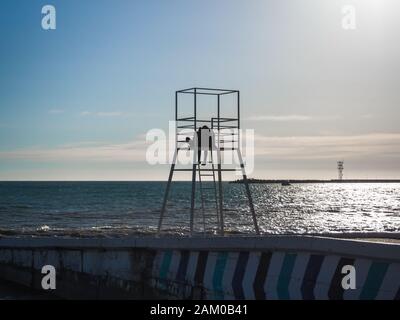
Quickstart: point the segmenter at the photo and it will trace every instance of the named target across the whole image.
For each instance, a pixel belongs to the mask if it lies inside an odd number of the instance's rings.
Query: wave
[[[153,227],[134,226],[132,227],[116,227],[108,225],[84,228],[55,228],[44,225],[34,229],[0,229],[0,237],[56,237],[79,238],[119,238],[129,236],[138,237],[157,236],[157,228]],[[319,233],[283,232],[266,232],[257,237],[270,236],[309,236],[363,240],[368,239],[393,239],[400,240],[400,234],[395,230],[392,232],[324,232]],[[187,236],[189,231],[187,227],[178,228],[174,227],[166,228],[162,231],[162,236]],[[227,229],[224,236],[242,236],[251,237],[255,235],[246,231],[240,231],[233,229]],[[217,234],[216,230],[210,230],[205,235],[210,236],[214,236]],[[204,235],[201,231],[194,234],[197,235]]]
[[[11,204],[9,205],[2,205],[0,206],[0,210],[4,210],[17,209],[33,209],[34,207],[30,205],[23,205],[15,204]]]

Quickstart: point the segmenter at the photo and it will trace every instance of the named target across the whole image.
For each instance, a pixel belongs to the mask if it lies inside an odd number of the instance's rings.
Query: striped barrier
[[[358,300],[383,299],[387,300],[400,299],[400,243],[376,242],[308,236],[262,236],[264,237],[164,238],[82,239],[48,238],[0,238],[0,278],[40,289],[41,268],[48,264],[56,267],[58,280],[56,294],[65,297],[115,297],[115,290],[126,297],[134,298],[203,299],[259,299],[333,300],[337,299]],[[343,271],[348,265],[355,270],[355,288],[345,290],[342,284],[346,275]]]
[[[216,251],[159,250],[155,257],[152,270],[153,286],[179,298],[224,299],[286,299],[308,300],[321,299],[326,300],[353,299],[357,300],[386,299],[384,300],[400,299],[400,263],[360,258],[342,257],[338,255],[328,255],[298,252],[270,251],[242,251],[238,252]],[[356,288],[345,290],[342,286],[343,277],[342,268],[347,265],[354,266],[356,273]]]

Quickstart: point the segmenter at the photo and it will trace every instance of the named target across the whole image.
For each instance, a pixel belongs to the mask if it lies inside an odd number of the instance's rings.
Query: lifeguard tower
[[[202,213],[202,228],[203,234],[207,233],[207,226],[211,223],[219,235],[224,235],[224,211],[222,175],[223,172],[240,170],[243,178],[243,182],[247,196],[255,233],[259,235],[259,228],[240,148],[240,92],[236,90],[201,88],[197,87],[176,91],[175,96],[175,148],[158,224],[158,233],[160,234],[165,216],[172,181],[175,171],[191,172],[191,191],[189,223],[191,237],[195,232],[195,224],[196,200],[200,200],[200,208]],[[192,147],[193,159],[189,167],[179,167],[177,161],[180,151],[189,150],[187,138],[193,141],[197,141],[198,133],[204,126],[208,128],[215,142],[214,146],[208,152],[209,156],[205,163],[197,162],[200,149]],[[236,153],[240,165],[235,168],[225,165],[222,160],[225,152]],[[200,199],[196,195],[197,186],[200,192]],[[213,205],[211,213],[207,205]],[[206,102],[202,101],[206,97]]]

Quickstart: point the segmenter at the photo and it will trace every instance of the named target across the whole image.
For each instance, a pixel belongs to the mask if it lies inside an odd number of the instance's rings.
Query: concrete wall
[[[151,299],[156,298],[185,299],[189,298],[198,299],[400,299],[400,244],[394,244],[300,236],[272,236],[266,237],[190,238],[63,239],[52,238],[16,239],[8,238],[0,239],[0,277],[31,287],[41,289],[41,268],[45,265],[53,265],[57,271],[57,288],[54,293],[61,297],[94,299],[111,298]],[[354,265],[356,272],[356,290],[343,290],[341,283],[344,276],[341,272],[344,265]]]

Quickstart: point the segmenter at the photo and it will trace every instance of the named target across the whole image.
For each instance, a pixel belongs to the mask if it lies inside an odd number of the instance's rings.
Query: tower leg
[[[237,151],[238,157],[240,164],[241,169],[243,178],[243,181],[245,185],[246,193],[248,198],[250,210],[251,212],[255,230],[256,234],[258,235],[260,234],[257,219],[255,212],[252,198],[249,186],[245,169],[243,161],[240,150],[238,149]]]
[[[193,152],[193,158],[192,177],[191,197],[190,222],[190,233],[191,237],[193,235],[194,227],[194,217],[195,203],[195,199],[196,193],[195,195],[196,179],[196,165],[200,165],[200,161],[197,161],[199,157],[197,157],[200,152],[196,147]]]
[[[219,204],[219,231],[220,235],[223,236],[224,234],[224,226],[223,207],[223,198],[222,179],[222,173],[221,154],[219,147],[217,150],[217,157],[218,165],[217,163],[218,176],[218,180],[219,198],[218,196]]]
[[[179,149],[177,149],[174,154],[173,159],[170,170],[167,186],[165,193],[162,207],[159,219],[158,228],[157,233],[160,234],[162,223],[166,209],[170,187],[172,180],[177,157],[177,154]]]
[[[200,192],[201,202],[202,215],[203,225],[203,236],[205,235],[206,229],[205,212],[205,203],[204,205],[205,199],[202,185],[201,172],[200,165],[198,165],[198,174],[200,189],[199,187]]]

